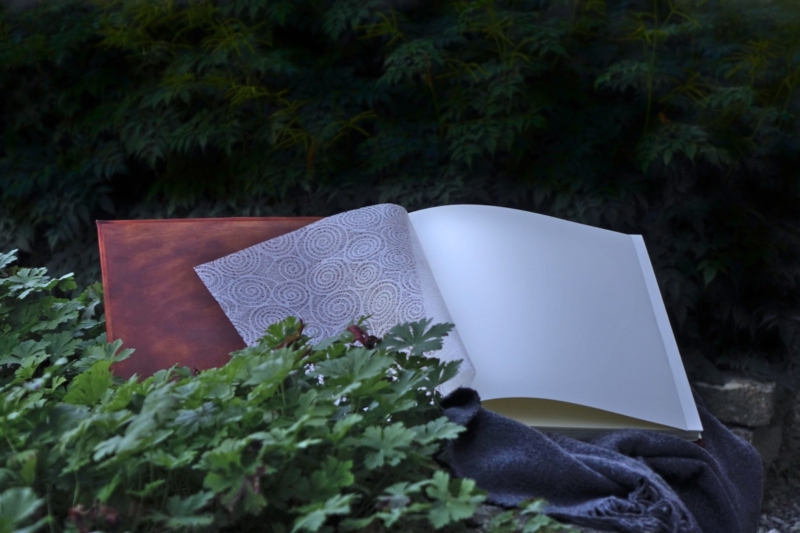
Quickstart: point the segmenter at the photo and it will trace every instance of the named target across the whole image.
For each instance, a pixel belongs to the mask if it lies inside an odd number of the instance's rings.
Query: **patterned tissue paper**
[[[406,212],[402,207],[391,204],[380,204],[342,213],[316,222],[292,232],[195,267],[196,272],[223,310],[247,345],[255,345],[268,326],[289,316],[296,316],[306,323],[304,331],[314,341],[340,334],[348,324],[362,316],[371,316],[365,323],[371,333],[381,336],[396,324],[430,318],[436,323],[452,322]],[[470,384],[474,371],[455,329],[445,339],[443,349],[433,355],[443,360],[463,359],[460,374],[446,389]]]

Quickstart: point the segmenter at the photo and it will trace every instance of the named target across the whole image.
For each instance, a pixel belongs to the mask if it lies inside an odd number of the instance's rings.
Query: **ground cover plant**
[[[258,345],[233,353],[227,366],[197,373],[185,368],[170,368],[145,379],[122,380],[112,374],[110,365],[131,355],[118,341],[108,344],[102,332],[100,287],[90,287],[71,300],[62,293],[76,288],[71,275],[50,279],[44,269],[11,267],[15,253],[0,254],[0,533],[44,531],[243,531],[309,532],[468,531],[475,508],[486,498],[470,479],[454,479],[435,461],[442,444],[463,429],[443,417],[435,387],[455,374],[458,365],[423,356],[441,347],[441,338],[453,326],[425,321],[395,326],[379,343],[356,325],[338,336],[312,345],[302,333],[304,324],[291,317],[270,327]],[[540,514],[541,500],[499,515],[489,524],[489,532],[551,532],[570,530]]]
[[[716,370],[736,370],[781,379],[798,378],[800,346],[800,222],[798,107],[800,8],[795,1],[783,0],[224,0],[175,1],[68,0],[21,11],[0,8],[0,249],[20,248],[29,260],[59,273],[74,271],[86,283],[99,278],[93,219],[179,216],[326,215],[389,200],[411,209],[456,202],[511,206],[644,236],[689,374],[713,380]]]

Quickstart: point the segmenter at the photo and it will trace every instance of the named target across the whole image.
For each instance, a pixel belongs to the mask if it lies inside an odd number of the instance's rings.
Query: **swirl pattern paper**
[[[432,317],[435,323],[452,322],[405,210],[398,205],[382,204],[347,212],[324,219],[292,232],[196,267],[195,271],[219,304],[247,345],[255,345],[269,325],[290,316],[301,318],[306,324],[305,331],[314,341],[341,333],[348,323],[362,316],[371,315],[366,324],[370,332],[380,336],[397,324]],[[443,349],[433,354],[443,360],[463,360],[459,375],[439,389],[443,394],[472,382],[474,370],[455,329],[445,339]]]

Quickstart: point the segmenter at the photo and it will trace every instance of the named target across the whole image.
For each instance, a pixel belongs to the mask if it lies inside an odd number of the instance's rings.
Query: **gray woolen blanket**
[[[442,458],[456,476],[473,478],[479,487],[489,492],[488,502],[509,507],[534,498],[543,498],[549,502],[544,513],[563,522],[605,530],[635,533],[753,533],[757,531],[762,495],[763,471],[759,455],[750,444],[736,436],[705,410],[699,397],[694,396],[704,429],[701,445],[676,437],[643,430],[612,431],[585,442],[554,434],[544,433],[481,408],[478,394],[472,389],[461,388],[448,395],[442,403],[446,417],[467,428],[457,439],[449,442]]]

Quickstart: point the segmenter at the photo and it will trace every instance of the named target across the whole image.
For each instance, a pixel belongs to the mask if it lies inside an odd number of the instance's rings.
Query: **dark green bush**
[[[55,292],[76,288],[71,276],[50,279],[44,270],[10,267],[14,252],[0,256],[0,533],[43,530],[56,531],[290,531],[294,532],[468,530],[466,521],[485,498],[471,479],[455,480],[434,461],[441,444],[464,429],[443,417],[435,387],[454,375],[458,366],[422,355],[441,348],[441,338],[453,325],[429,325],[429,321],[395,326],[375,349],[353,345],[352,332],[311,345],[302,333],[303,325],[291,317],[270,327],[258,345],[235,353],[224,367],[197,373],[176,366],[141,381],[135,376],[126,382],[112,375],[111,364],[130,355],[130,350],[120,350],[120,342],[106,344],[96,308],[100,301],[96,286],[88,289],[75,299],[59,298]],[[534,502],[523,510],[526,533],[567,530],[539,513],[543,502]],[[493,533],[511,532],[513,513],[507,512],[494,521]]]
[[[715,369],[798,377],[798,272],[798,106],[800,7],[787,0],[436,0],[413,2],[380,0],[78,1],[45,3],[31,11],[0,12],[0,187],[0,247],[20,247],[31,261],[97,279],[92,219],[176,216],[326,215],[376,202],[394,202],[411,209],[446,203],[490,203],[535,211],[621,231],[644,234],[682,353],[691,373],[711,377]]]

